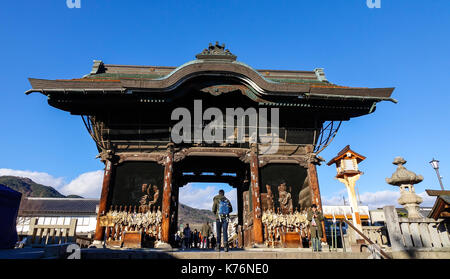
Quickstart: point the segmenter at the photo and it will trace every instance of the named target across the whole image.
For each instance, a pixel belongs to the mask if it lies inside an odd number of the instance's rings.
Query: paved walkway
[[[309,249],[305,248],[301,249],[277,248],[273,249],[261,248],[231,250],[228,252],[203,251],[198,249],[185,250],[173,249],[162,250],[158,249],[117,249],[95,248],[81,249],[81,259],[368,259],[372,256],[368,253],[341,252],[343,251],[331,252],[327,250],[320,252],[313,252]],[[67,245],[50,245],[43,248],[28,248],[20,249],[0,250],[0,259],[50,259],[67,258]],[[387,252],[390,256],[396,259],[424,258],[433,259],[450,259],[450,249],[440,249],[437,251]]]
[[[266,249],[257,248],[253,249],[244,249],[217,252],[212,250],[204,251],[198,249],[184,250],[175,249],[167,250],[145,249],[129,249],[125,250],[121,249],[116,250],[108,249],[82,249],[82,258],[90,259],[119,258],[137,259],[148,258],[160,259],[164,258],[181,259],[366,259],[370,257],[370,253],[332,252],[325,251],[321,252],[312,252],[311,249]]]

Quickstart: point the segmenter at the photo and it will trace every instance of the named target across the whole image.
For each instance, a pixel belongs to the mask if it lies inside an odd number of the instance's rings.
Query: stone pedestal
[[[398,203],[404,207],[407,210],[408,214],[408,218],[423,218],[423,217],[419,212],[419,205],[422,203],[423,199],[415,193],[415,190],[413,185],[409,184],[410,185],[401,185],[400,188],[401,197],[398,199]]]
[[[172,246],[168,243],[160,241],[156,241],[155,244],[155,246],[154,247],[158,249],[172,249]]]

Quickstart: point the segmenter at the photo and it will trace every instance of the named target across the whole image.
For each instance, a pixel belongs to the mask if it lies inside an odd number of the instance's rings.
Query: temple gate
[[[39,92],[47,96],[50,106],[81,116],[88,131],[96,143],[101,160],[106,163],[95,240],[111,243],[123,240],[124,232],[138,231],[140,237],[152,236],[154,240],[170,244],[177,227],[178,189],[189,182],[226,182],[237,189],[240,232],[245,246],[267,242],[271,237],[263,220],[264,213],[271,209],[285,215],[308,208],[314,203],[321,209],[321,200],[316,167],[323,159],[317,156],[333,139],[343,121],[374,112],[377,103],[386,100],[396,102],[390,97],[394,88],[356,88],[340,86],[329,82],[321,68],[312,71],[256,70],[236,60],[236,56],[217,43],[197,55],[196,59],[179,67],[111,65],[95,60],[91,73],[81,78],[66,80],[29,79],[33,88],[25,93]],[[206,142],[197,138],[196,131],[211,127],[212,118],[198,117],[196,107],[201,104],[201,113],[209,108],[216,108],[226,116],[228,108],[253,109],[268,113],[258,120],[258,126],[265,126],[267,132],[253,131],[249,120],[252,116],[244,113],[244,120],[234,127],[234,136],[245,139],[239,143],[223,136],[223,141]],[[192,141],[176,142],[172,133],[180,118],[174,120],[173,113],[178,108],[184,108],[195,119],[190,131],[183,131],[183,135],[192,135]],[[276,148],[264,141],[264,137],[277,140]],[[146,219],[137,221],[129,215],[146,214]],[[229,127],[223,123],[219,123],[224,135]],[[275,121],[275,111],[280,118]],[[203,175],[204,171],[215,175]],[[116,226],[119,220],[124,226]]]

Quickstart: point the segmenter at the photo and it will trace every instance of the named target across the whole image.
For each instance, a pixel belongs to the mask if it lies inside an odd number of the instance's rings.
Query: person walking
[[[310,210],[307,215],[307,219],[309,222],[309,226],[311,237],[311,242],[313,247],[313,251],[321,251],[321,240],[323,236],[322,226],[322,222],[324,219],[323,214],[317,209],[317,205],[313,203]]]
[[[186,224],[185,228],[183,230],[183,238],[184,242],[183,240],[186,249],[190,248],[191,235],[191,231],[189,227],[189,224]]]
[[[224,190],[220,189],[218,194],[213,199],[213,203],[212,212],[215,214],[216,218],[217,245],[215,249],[216,251],[220,251],[221,239],[223,233],[223,241],[224,251],[228,253],[228,227],[229,215],[232,211],[232,206],[230,201],[225,197]]]
[[[201,247],[205,249],[205,248],[209,248],[209,236],[211,235],[212,231],[211,225],[210,227],[208,220],[207,222],[203,224],[201,229],[202,241]]]

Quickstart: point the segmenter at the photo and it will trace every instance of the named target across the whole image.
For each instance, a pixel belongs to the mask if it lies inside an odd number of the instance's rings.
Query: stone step
[[[171,259],[169,258],[176,259],[367,259],[371,257],[370,253],[338,252],[313,252],[307,249],[309,251],[300,251],[297,249],[293,249],[294,251],[274,251],[236,250],[228,252],[224,252],[189,250],[188,251],[172,250],[140,249],[128,249],[124,250],[106,249],[81,249],[81,255],[82,259]]]
[[[44,257],[46,252],[42,249],[30,248],[24,248],[22,249],[16,249],[0,250],[0,259],[40,259]]]
[[[350,252],[346,253],[340,252],[267,252],[245,251],[240,252],[236,251],[234,252],[202,252],[198,253],[180,252],[174,252],[170,253],[176,258],[183,259],[366,259],[370,257],[370,253],[354,253]]]

